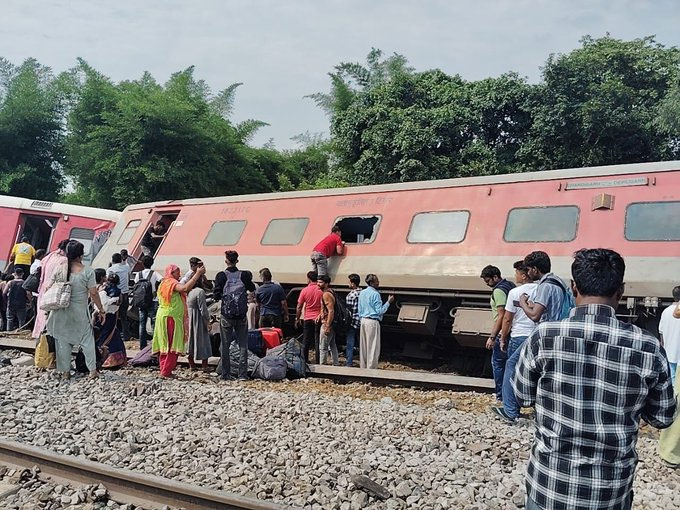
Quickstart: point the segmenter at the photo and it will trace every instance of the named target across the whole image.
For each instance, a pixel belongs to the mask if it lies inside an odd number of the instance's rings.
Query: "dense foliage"
[[[384,60],[378,49],[370,52],[366,65],[341,63],[331,75],[331,93],[310,96],[331,116],[331,134],[339,164],[351,183],[376,183],[511,172],[673,159],[680,156],[680,85],[680,52],[675,48],[665,48],[651,38],[623,41],[607,37],[596,39],[584,37],[581,47],[565,55],[551,55],[543,68],[543,81],[533,85],[513,73],[473,82],[435,70],[416,72],[407,67],[404,57],[395,55]]]
[[[0,58],[0,193],[114,208],[154,200],[340,186],[672,159],[680,157],[680,55],[678,49],[665,47],[648,38],[624,42],[607,36],[599,39],[584,37],[579,48],[567,54],[548,56],[540,83],[533,84],[514,73],[472,82],[439,70],[415,71],[401,55],[384,56],[380,50],[372,50],[364,63],[341,63],[330,73],[331,91],[308,96],[330,115],[330,140],[308,133],[295,137],[298,149],[279,151],[270,143],[260,148],[249,145],[253,135],[265,123],[252,119],[237,124],[230,120],[238,82],[214,94],[191,68],[176,73],[163,85],[147,73],[137,80],[115,83],[81,60],[74,68],[57,76],[31,58],[18,66]]]

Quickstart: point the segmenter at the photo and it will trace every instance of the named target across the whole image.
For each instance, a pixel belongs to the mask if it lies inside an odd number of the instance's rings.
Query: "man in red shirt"
[[[318,286],[317,281],[318,277],[316,272],[311,271],[307,273],[308,285],[301,291],[298,301],[296,311],[296,327],[303,326],[303,347],[305,362],[308,362],[309,351],[312,341],[314,341],[315,349],[315,361],[318,365],[320,356],[319,347],[320,323],[316,320],[320,317],[323,292]]]
[[[330,234],[323,239],[315,246],[311,255],[312,269],[319,276],[328,275],[328,258],[334,255],[343,255],[345,243],[341,240],[341,231],[339,225],[334,225]]]

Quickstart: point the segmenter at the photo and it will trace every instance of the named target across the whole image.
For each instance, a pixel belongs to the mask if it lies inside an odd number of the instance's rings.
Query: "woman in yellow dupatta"
[[[159,286],[157,293],[159,304],[154,331],[152,346],[152,353],[159,353],[160,377],[168,378],[173,376],[172,372],[176,366],[178,357],[186,352],[186,336],[188,329],[188,312],[186,304],[186,295],[206,272],[204,266],[198,267],[191,279],[185,284],[179,284],[180,270],[178,266],[171,264],[166,267],[164,277]]]

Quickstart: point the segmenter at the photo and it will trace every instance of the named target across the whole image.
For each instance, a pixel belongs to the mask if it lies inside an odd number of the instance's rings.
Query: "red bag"
[[[266,350],[271,349],[280,345],[283,338],[283,331],[279,328],[260,328],[259,330],[262,335]]]

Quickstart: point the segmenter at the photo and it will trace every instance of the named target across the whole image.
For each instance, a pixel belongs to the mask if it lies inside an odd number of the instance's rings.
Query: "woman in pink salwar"
[[[40,309],[42,298],[47,289],[48,283],[52,281],[52,277],[57,270],[67,265],[67,258],[65,252],[66,245],[70,242],[68,238],[59,243],[57,250],[50,253],[42,259],[40,282],[38,291],[36,316],[32,336],[34,339],[38,339],[45,329],[47,318],[47,312]]]

